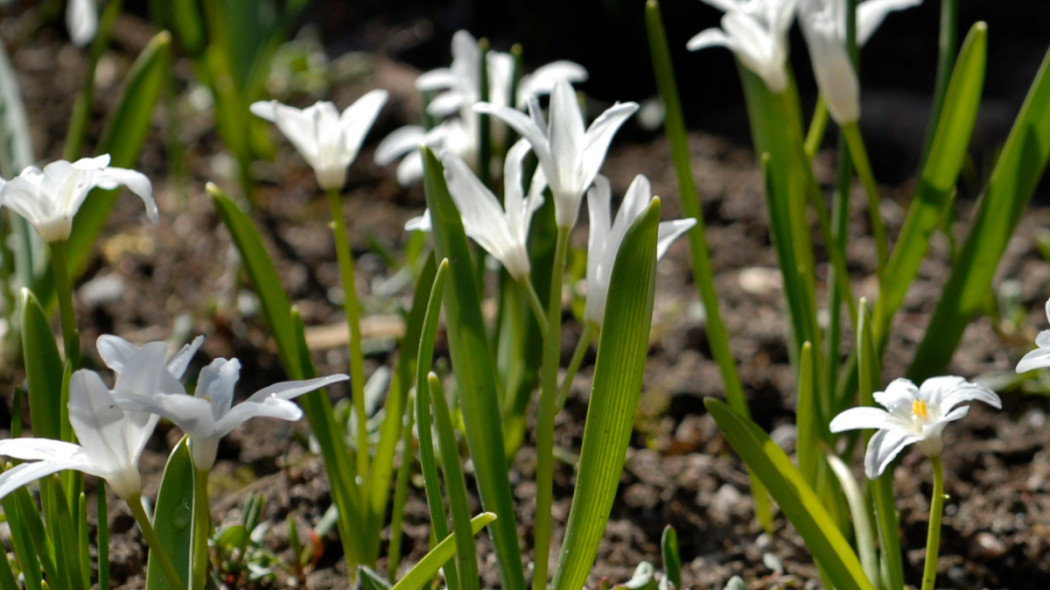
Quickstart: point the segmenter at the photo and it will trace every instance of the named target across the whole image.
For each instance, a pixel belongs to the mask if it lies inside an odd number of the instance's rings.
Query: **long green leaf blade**
[[[21,332],[25,366],[27,376],[30,416],[34,436],[43,438],[61,439],[61,406],[63,367],[55,337],[45,313],[34,295],[27,289],[23,289],[21,296],[22,324]]]
[[[987,188],[980,199],[978,209],[970,231],[953,264],[952,272],[943,290],[933,317],[909,370],[909,377],[916,381],[943,372],[960,340],[967,323],[977,311],[986,294],[1002,255],[1050,158],[1050,51],[1043,61],[996,164]]]
[[[629,229],[619,250],[612,272],[598,349],[591,395],[586,419],[575,488],[564,540],[554,578],[554,590],[583,588],[593,566],[618,487],[639,398],[648,348],[655,288],[656,250],[661,200],[654,198],[646,211]]]
[[[446,538],[439,543],[418,562],[398,583],[393,586],[392,590],[419,590],[452,558],[456,550],[455,535]],[[497,519],[495,513],[487,512],[474,517],[471,521],[471,530],[474,535],[491,522]]]
[[[153,526],[158,537],[164,540],[166,552],[185,586],[190,576],[192,545],[192,507],[194,499],[194,470],[188,446],[188,437],[183,437],[171,452],[164,468],[153,516]],[[158,562],[151,558],[147,564],[146,590],[167,590],[171,588]]]
[[[739,416],[720,400],[707,397],[705,405],[734,449],[761,479],[784,513],[802,537],[809,549],[837,588],[844,590],[872,590],[859,561],[819,499],[787,456],[765,433],[752,422]]]
[[[423,147],[425,170],[425,192],[433,223],[433,238],[437,255],[450,260],[449,296],[444,300],[450,352],[460,398],[468,445],[476,468],[477,480],[483,508],[501,516],[492,529],[503,585],[509,590],[523,590],[525,585],[516,527],[502,431],[498,426],[501,422],[498,393],[493,362],[482,314],[477,283],[469,247],[456,206],[449,193],[443,177],[443,168],[431,151]]]

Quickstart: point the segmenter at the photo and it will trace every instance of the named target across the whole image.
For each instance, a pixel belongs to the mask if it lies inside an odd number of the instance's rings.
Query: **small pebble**
[[[1006,553],[1007,549],[1004,543],[994,534],[984,531],[976,535],[970,552],[972,557],[976,559],[989,560],[997,558]]]

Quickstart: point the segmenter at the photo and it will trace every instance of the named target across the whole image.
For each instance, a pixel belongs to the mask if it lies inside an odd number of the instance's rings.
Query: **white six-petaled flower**
[[[233,405],[234,387],[239,377],[240,363],[235,359],[216,359],[201,371],[194,396],[183,393],[141,389],[119,389],[114,392],[118,404],[127,409],[151,412],[169,419],[189,436],[191,453],[195,468],[199,470],[210,470],[216,459],[219,440],[247,420],[257,417],[268,417],[291,421],[301,419],[302,411],[291,399],[330,384],[348,379],[347,375],[341,374],[307,380],[278,383],[258,391],[239,404]]]
[[[1018,363],[1016,367],[1016,372],[1021,373],[1040,368],[1050,367],[1050,330],[1042,330],[1037,336],[1035,341],[1037,346],[1035,350],[1028,352]],[[1048,320],[1050,320],[1050,299],[1048,299],[1045,305],[1045,309]]]
[[[815,77],[822,94],[826,100],[829,113],[841,125],[856,122],[860,117],[859,94],[859,82],[846,46],[846,0],[802,0],[799,9],[799,20],[808,46]],[[857,45],[862,47],[890,11],[905,9],[920,4],[922,0],[868,0],[859,4],[856,9]]]
[[[590,222],[586,278],[587,295],[583,320],[592,323],[600,328],[603,320],[613,267],[626,232],[639,216],[643,214],[652,200],[650,182],[644,175],[637,175],[629,187],[614,220],[611,217],[611,190],[609,181],[604,175],[598,175],[587,195]],[[659,222],[656,258],[662,258],[674,240],[695,225],[696,219],[689,218]]]
[[[12,209],[28,221],[46,242],[65,241],[71,233],[73,219],[89,193],[93,188],[112,189],[124,185],[140,197],[146,206],[147,215],[155,224],[158,220],[158,210],[152,196],[152,188],[149,179],[141,173],[133,170],[109,166],[110,156],[106,154],[93,158],[83,158],[74,162],[56,161],[46,165],[42,171],[34,166],[26,167],[20,175],[3,184],[0,190],[0,205]]]
[[[0,454],[28,461],[0,474],[0,498],[30,482],[58,471],[73,469],[105,479],[118,496],[126,500],[133,498],[141,489],[138,459],[159,418],[149,412],[122,408],[117,405],[114,391],[108,389],[96,372],[81,369],[75,372],[70,379],[69,420],[80,444],[41,438],[19,438],[0,441]],[[103,341],[109,337],[101,337],[98,348],[104,360],[118,373],[115,390],[183,391],[177,378],[200,343],[200,339],[187,346],[169,363],[165,363],[167,347],[163,342],[153,342],[139,348],[122,341]]]
[[[253,103],[250,107],[252,113],[275,124],[314,170],[320,187],[325,190],[341,189],[346,180],[347,169],[356,158],[366,135],[387,99],[388,93],[380,88],[366,93],[340,114],[333,103],[321,100],[304,110],[282,104],[276,101],[262,101]]]
[[[509,150],[505,163],[505,179],[504,206],[500,205],[495,195],[480,181],[463,160],[453,154],[447,154],[442,157],[448,189],[459,210],[465,233],[485,249],[488,253],[501,262],[515,280],[520,280],[528,276],[530,268],[527,246],[527,240],[532,216],[543,203],[542,194],[546,184],[541,170],[537,170],[533,177],[527,195],[522,192],[523,159],[530,149],[527,142],[522,138]]]
[[[788,51],[787,33],[794,18],[798,0],[703,0],[707,3],[725,12],[721,29],[712,28],[702,31],[687,42],[687,49],[694,50],[715,46],[722,46],[731,50],[744,65],[761,77],[772,92],[779,93],[787,88],[786,62]]]
[[[958,376],[928,378],[919,388],[909,380],[901,378],[892,381],[885,391],[876,392],[873,399],[885,409],[870,407],[851,408],[839,414],[830,423],[831,432],[837,433],[849,430],[871,428],[879,429],[870,439],[865,456],[865,473],[871,479],[878,477],[903,448],[914,443],[928,457],[940,456],[943,450],[942,431],[948,423],[961,419],[968,413],[969,406],[955,407],[967,401],[980,401],[1001,410],[1001,401],[997,394],[983,386],[969,382]]]
[[[586,130],[579,103],[568,81],[559,81],[555,85],[551,95],[549,123],[544,124],[537,100],[531,99],[529,103],[530,116],[508,107],[483,102],[475,105],[476,111],[493,115],[503,120],[529,142],[538,159],[554,198],[556,223],[559,228],[566,229],[573,227],[576,223],[582,198],[602,166],[613,136],[626,119],[638,109],[636,102],[617,103],[605,111]]]

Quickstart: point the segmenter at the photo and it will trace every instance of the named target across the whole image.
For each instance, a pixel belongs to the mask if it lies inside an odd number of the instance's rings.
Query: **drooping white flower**
[[[201,470],[211,469],[216,459],[219,440],[247,420],[257,417],[269,417],[292,421],[300,419],[303,411],[290,399],[330,384],[348,379],[346,375],[342,374],[307,380],[282,382],[258,391],[239,404],[233,405],[234,386],[239,377],[240,363],[235,359],[230,360],[216,359],[201,371],[194,395],[188,395],[183,392],[167,392],[155,390],[126,388],[115,391],[116,400],[122,407],[150,412],[169,419],[189,436],[191,452],[195,467]]]
[[[638,109],[636,102],[617,103],[605,111],[585,130],[580,106],[570,84],[563,80],[555,84],[551,97],[549,121],[545,126],[537,101],[531,99],[529,105],[530,116],[508,107],[481,102],[474,106],[476,111],[491,114],[502,119],[530,143],[538,159],[555,200],[555,214],[558,228],[572,228],[577,220],[581,200],[603,164],[612,137],[626,119]]]
[[[522,186],[523,160],[530,148],[527,142],[523,139],[515,143],[507,154],[504,176],[505,180],[504,205],[500,205],[495,195],[479,180],[462,159],[452,154],[447,154],[442,157],[448,189],[460,212],[465,233],[485,249],[488,253],[501,262],[513,278],[520,280],[531,272],[527,248],[527,240],[532,216],[543,203],[542,193],[546,185],[541,169],[534,175],[527,195],[523,195]]]
[[[1043,330],[1037,336],[1035,341],[1037,346],[1035,350],[1028,352],[1018,363],[1016,367],[1016,372],[1021,373],[1039,368],[1050,367],[1050,330]],[[1045,309],[1048,320],[1050,320],[1050,298],[1045,305]]]
[[[846,24],[847,13],[846,0],[802,0],[799,9],[799,19],[807,43],[814,72],[821,93],[825,98],[829,112],[839,125],[856,122],[860,116],[859,97],[859,85],[856,73],[846,47]],[[858,5],[856,13],[858,46],[862,46],[890,11],[907,8],[920,4],[922,0],[868,0]]]
[[[406,187],[422,180],[423,169],[419,146],[427,145],[439,156],[453,152],[476,170],[478,166],[479,116],[471,107],[481,99],[481,49],[477,40],[468,31],[460,30],[454,34],[452,41],[453,60],[450,67],[431,70],[420,75],[416,82],[417,90],[437,93],[426,107],[429,114],[444,121],[429,131],[417,126],[406,126],[392,132],[376,148],[376,162],[381,165],[390,164],[398,158],[404,156],[397,170],[398,181]],[[523,109],[530,98],[549,94],[558,80],[565,80],[573,83],[586,80],[588,75],[583,67],[571,61],[557,61],[540,67],[531,74],[521,76],[514,93],[515,58],[509,53],[489,50],[485,55],[488,83],[488,102],[510,108]],[[496,145],[505,144],[506,126],[498,119],[493,121],[490,132]]]
[[[914,443],[928,457],[940,456],[943,450],[942,431],[947,424],[960,419],[968,413],[969,407],[955,407],[964,402],[979,401],[1001,410],[1001,399],[991,390],[955,376],[929,378],[919,387],[909,380],[901,378],[892,381],[885,391],[876,392],[873,399],[885,409],[870,407],[851,408],[839,414],[830,422],[830,431],[836,433],[856,429],[874,428],[879,430],[870,438],[865,457],[865,472],[870,479],[878,477],[903,448]]]
[[[629,187],[614,220],[611,221],[611,190],[609,181],[604,175],[598,175],[587,195],[590,222],[586,279],[587,293],[584,315],[584,320],[600,327],[603,321],[613,267],[625,235],[630,226],[645,212],[652,200],[650,182],[644,175],[637,175]],[[661,222],[658,229],[657,259],[662,258],[674,240],[695,225],[696,219],[688,218]]]
[[[159,418],[146,411],[123,408],[117,405],[115,394],[107,388],[97,373],[83,369],[75,372],[70,379],[69,420],[80,444],[40,438],[20,438],[0,441],[0,454],[28,461],[0,474],[0,497],[30,482],[58,471],[73,469],[105,479],[121,499],[129,500],[141,491],[141,480],[138,468],[139,457]],[[200,340],[185,348],[169,365],[165,363],[167,348],[162,342],[150,343],[142,347],[124,346],[107,360],[116,360],[119,373],[115,388],[157,391],[182,392],[182,386],[170,370],[181,373]]]
[[[66,11],[66,22],[70,37],[74,44],[80,47],[86,46],[94,37],[97,29],[98,21],[97,11],[94,0],[69,0]]]
[[[155,224],[158,220],[158,210],[152,196],[152,188],[149,179],[141,173],[133,170],[109,166],[110,156],[106,154],[93,158],[84,158],[71,163],[63,160],[50,163],[41,170],[33,166],[25,168],[20,175],[0,187],[0,204],[15,211],[29,222],[46,242],[64,241],[71,234],[73,218],[91,190],[95,188],[110,189],[125,186],[140,197],[145,204],[147,215]]]
[[[786,62],[788,51],[787,33],[794,17],[798,0],[703,0],[707,3],[725,12],[721,29],[712,28],[702,31],[688,41],[687,48],[692,51],[714,46],[723,46],[733,51],[741,62],[764,80],[768,88],[775,93],[781,93],[787,86]]]
[[[377,89],[366,93],[340,114],[333,103],[321,100],[304,110],[282,104],[275,101],[262,101],[254,103],[249,107],[252,113],[275,124],[314,170],[320,187],[325,190],[341,189],[345,182],[347,169],[357,156],[366,134],[372,126],[387,98],[388,94],[385,90]]]

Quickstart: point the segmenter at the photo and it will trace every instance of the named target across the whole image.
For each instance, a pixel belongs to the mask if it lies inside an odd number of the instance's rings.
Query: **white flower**
[[[629,187],[614,220],[610,224],[611,214],[611,192],[609,180],[604,175],[598,175],[587,195],[590,224],[586,280],[587,292],[584,319],[600,327],[604,316],[612,270],[625,234],[638,217],[644,213],[652,200],[650,183],[644,175],[637,175]],[[696,224],[695,218],[660,222],[658,230],[657,259],[661,258],[674,240]]]
[[[1001,410],[1001,399],[991,390],[955,376],[928,378],[919,389],[910,380],[899,378],[890,383],[886,390],[874,393],[874,400],[886,409],[870,407],[851,408],[839,414],[830,423],[830,431],[836,433],[854,429],[875,428],[879,430],[871,437],[865,456],[865,471],[870,480],[878,477],[905,446],[915,443],[927,457],[941,456],[943,448],[941,434],[946,424],[960,419],[967,414],[969,407],[955,408],[958,404],[969,401],[980,401]]]
[[[405,156],[397,170],[398,181],[405,187],[419,182],[423,174],[422,159],[418,149],[420,145],[427,145],[439,156],[453,152],[476,170],[478,166],[479,116],[471,107],[481,99],[480,64],[481,49],[476,39],[465,30],[454,33],[452,44],[453,61],[450,67],[431,70],[420,75],[416,82],[417,90],[437,93],[427,106],[427,112],[433,116],[447,119],[429,131],[417,126],[407,126],[395,130],[380,143],[376,151],[376,163],[382,165],[390,164],[399,157]],[[558,61],[540,67],[531,74],[520,77],[516,94],[512,97],[515,59],[510,53],[490,51],[485,54],[488,79],[488,102],[510,108],[524,108],[530,98],[550,93],[557,81],[564,80],[575,83],[587,79],[587,70],[571,61]],[[491,127],[492,140],[498,145],[505,144],[506,126],[497,118]]]
[[[98,21],[95,4],[95,0],[69,0],[66,12],[66,22],[70,37],[74,44],[80,47],[86,46],[94,37],[97,29]]]
[[[117,405],[114,393],[107,388],[97,373],[87,370],[77,370],[70,379],[69,420],[80,444],[40,438],[20,438],[0,441],[0,454],[32,462],[19,465],[0,474],[0,497],[32,481],[61,470],[74,469],[105,479],[119,497],[127,500],[141,492],[141,480],[138,469],[139,457],[159,418],[149,412],[124,409]],[[165,365],[166,346],[159,341],[137,348],[130,345],[120,347],[116,355],[100,352],[107,361],[117,359],[119,374],[116,385],[117,390],[128,388],[149,390],[182,391],[182,386],[170,370],[181,373],[200,340],[182,350],[169,366]]]
[[[111,157],[107,154],[92,158],[84,158],[71,163],[63,160],[50,163],[42,171],[32,165],[23,170],[19,176],[2,185],[0,192],[0,203],[16,212],[29,222],[46,242],[66,241],[71,233],[73,219],[92,188],[113,189],[124,185],[140,197],[145,203],[147,215],[155,224],[158,219],[158,209],[152,197],[151,183],[145,175],[137,171],[108,166]]]
[[[537,170],[532,180],[527,196],[522,194],[522,171],[523,159],[530,149],[526,140],[518,140],[508,153],[505,164],[505,175],[504,204],[502,208],[494,194],[479,180],[462,159],[452,154],[447,154],[442,157],[448,189],[460,213],[465,233],[501,262],[514,279],[519,280],[528,275],[530,267],[526,241],[532,216],[543,203],[542,193],[546,185],[541,170]]]
[[[791,25],[798,0],[703,0],[725,12],[722,21],[722,29],[713,28],[704,30],[688,41],[687,49],[694,50],[715,46],[723,46],[733,51],[741,62],[764,80],[768,88],[775,93],[780,93],[787,88],[786,62],[788,51],[787,32]]]
[[[559,80],[552,91],[548,125],[544,125],[538,104],[534,99],[530,100],[529,109],[531,117],[508,107],[481,102],[474,106],[476,111],[491,114],[502,119],[530,143],[537,156],[555,200],[555,212],[558,228],[572,228],[577,221],[580,203],[586,190],[590,186],[602,165],[613,136],[625,120],[639,108],[635,102],[617,103],[605,111],[585,131],[582,112],[569,82]]]
[[[1037,336],[1035,341],[1038,348],[1026,354],[1018,363],[1016,367],[1016,372],[1021,373],[1039,368],[1050,367],[1050,330],[1043,330]],[[1050,320],[1050,299],[1048,299],[1045,308],[1048,320]]]
[[[233,406],[234,387],[239,377],[240,363],[235,359],[230,360],[216,359],[201,371],[194,395],[187,395],[183,392],[167,392],[158,390],[122,388],[114,392],[118,402],[124,408],[148,411],[169,419],[189,436],[192,457],[196,468],[202,470],[211,469],[216,459],[219,440],[245,421],[255,417],[269,417],[292,421],[301,418],[302,410],[289,400],[332,383],[349,379],[342,374],[308,380],[282,382],[260,390],[238,405]]]
[[[366,93],[340,114],[332,102],[320,101],[305,109],[294,108],[274,101],[262,101],[251,104],[250,109],[254,115],[275,123],[302,156],[314,170],[320,187],[325,190],[341,189],[345,182],[347,169],[357,156],[365,136],[373,124],[388,95],[385,90],[377,89]]]
[[[854,67],[846,46],[846,0],[802,0],[799,9],[801,26],[808,45],[815,76],[820,90],[826,101],[830,115],[841,125],[856,122],[860,116],[859,97],[859,85]],[[903,9],[920,4],[922,0],[868,0],[857,6],[857,45],[862,46],[890,11]]]

